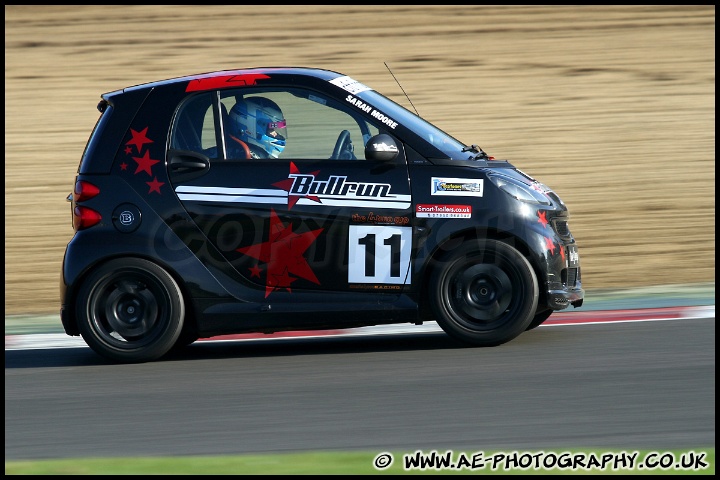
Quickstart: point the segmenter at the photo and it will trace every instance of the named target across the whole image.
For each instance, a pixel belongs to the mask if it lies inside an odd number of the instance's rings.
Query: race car
[[[554,191],[506,161],[493,158],[476,145],[464,144],[389,98],[349,76],[329,70],[300,67],[269,67],[209,72],[133,86],[100,95],[99,116],[81,158],[70,202],[74,235],[65,250],[60,286],[62,324],[67,335],[80,336],[97,353],[119,363],[150,362],[202,338],[241,333],[336,329],[395,323],[419,324],[435,320],[446,333],[465,344],[483,347],[502,345],[545,321],[554,311],[581,306],[584,298],[577,244],[568,227],[569,210]]]

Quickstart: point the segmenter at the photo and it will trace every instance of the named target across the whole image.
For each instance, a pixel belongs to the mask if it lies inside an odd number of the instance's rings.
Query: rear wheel
[[[526,330],[536,311],[539,293],[537,278],[528,260],[514,248],[503,242],[492,240],[484,240],[479,242],[469,241],[441,259],[441,265],[432,273],[430,285],[430,300],[438,323],[449,335],[467,343],[480,346],[495,346],[511,340]]]
[[[176,282],[164,269],[147,260],[132,258],[111,260],[100,266],[87,277],[78,293],[77,302],[78,321],[81,334],[88,345],[99,354],[115,361],[132,363],[156,360],[168,352],[176,342],[182,330],[185,312],[182,294]]]

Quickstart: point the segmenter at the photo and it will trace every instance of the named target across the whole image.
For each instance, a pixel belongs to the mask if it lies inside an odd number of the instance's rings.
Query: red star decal
[[[139,154],[142,149],[142,146],[147,143],[153,143],[153,141],[149,139],[146,135],[148,128],[149,127],[145,127],[142,131],[139,132],[131,128],[131,132],[132,138],[125,145],[135,145]]]
[[[290,284],[299,277],[319,285],[319,282],[303,255],[306,250],[316,239],[323,229],[318,229],[301,234],[292,233],[292,225],[284,225],[275,212],[271,209],[270,223],[268,235],[268,241],[236,250],[267,264],[266,285],[265,298],[273,291],[280,288],[285,288],[291,293]],[[258,268],[258,277],[260,269]]]
[[[547,249],[552,253],[550,254],[554,254],[555,246],[555,245],[551,238],[545,237],[544,236]]]
[[[166,182],[159,182],[157,178],[158,177],[154,177],[154,180],[150,182],[146,182],[150,187],[148,194],[153,192],[154,191],[161,195],[160,188]]]
[[[132,152],[132,147],[128,146],[126,146],[124,150],[126,155],[130,155]]]
[[[143,157],[131,157],[139,164],[134,174],[138,174],[140,171],[144,171],[152,177],[152,173],[151,169],[153,165],[160,162],[160,160],[151,159],[149,155],[149,151],[146,151]]]
[[[261,269],[260,269],[258,265],[256,265],[248,269],[251,271],[251,277],[256,277],[260,278]]]
[[[546,218],[546,212],[544,211],[538,211],[538,217],[539,217],[538,221],[542,224],[544,228],[547,226],[548,222]]]
[[[564,262],[566,258],[565,248],[561,246],[559,249],[559,251],[563,260]]]
[[[120,164],[121,170],[125,171],[126,169],[127,171],[127,165],[128,167],[127,163],[124,162]]]
[[[295,180],[293,177],[289,177],[286,179],[272,184],[272,185],[288,192],[288,211],[297,203],[297,201],[302,198],[307,198],[313,201],[320,203],[320,197],[308,195],[294,195],[289,193]],[[290,162],[290,175],[301,173],[294,163],[295,162]],[[320,170],[309,173],[314,176],[318,174]]]
[[[290,284],[298,279],[289,276],[287,268],[285,268],[281,274],[269,274],[266,289],[266,298],[268,294],[268,288],[276,289],[277,288],[286,288],[287,292],[291,292]]]

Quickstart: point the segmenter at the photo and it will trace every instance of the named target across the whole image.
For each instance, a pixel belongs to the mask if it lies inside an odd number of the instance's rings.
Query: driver
[[[235,157],[256,159],[277,158],[285,148],[287,135],[286,124],[282,111],[277,104],[268,98],[256,96],[238,100],[229,112],[230,122],[230,141],[228,147],[238,147],[231,150],[240,152]]]

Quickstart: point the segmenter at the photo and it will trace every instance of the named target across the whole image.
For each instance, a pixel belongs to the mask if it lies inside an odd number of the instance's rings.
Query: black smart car
[[[156,360],[175,347],[221,334],[338,328],[435,320],[450,335],[471,345],[490,346],[500,345],[541,324],[553,311],[583,304],[578,249],[568,227],[568,209],[554,192],[507,162],[490,157],[476,145],[466,146],[413,113],[352,78],[327,70],[287,67],[219,71],[139,85],[104,94],[97,108],[101,113],[81,158],[73,193],[69,197],[75,233],[65,252],[60,289],[62,322],[67,335],[80,335],[98,353],[120,363]]]

